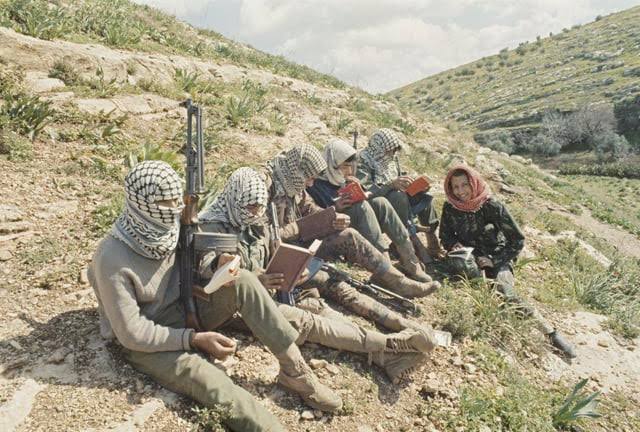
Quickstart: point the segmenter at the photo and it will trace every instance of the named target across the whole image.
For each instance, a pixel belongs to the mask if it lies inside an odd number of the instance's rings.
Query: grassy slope
[[[612,102],[620,98],[640,92],[638,77],[640,65],[640,6],[598,19],[591,23],[564,30],[557,34],[524,44],[516,49],[502,52],[432,76],[390,92],[403,106],[415,108],[443,119],[454,119],[480,129],[532,125],[539,121],[541,113],[548,109],[571,110],[582,105],[599,102]],[[628,72],[636,67],[636,73]]]
[[[141,378],[113,356],[118,378],[95,377],[97,351],[92,340],[96,335],[95,302],[78,279],[98,241],[121,209],[122,159],[151,136],[167,152],[176,152],[182,140],[183,119],[169,115],[158,120],[82,114],[71,103],[56,108],[50,124],[33,143],[20,138],[0,165],[7,178],[2,190],[9,204],[20,205],[42,234],[16,245],[0,290],[0,313],[3,318],[0,358],[3,364],[17,364],[18,379],[29,374],[25,364],[35,364],[57,347],[71,346],[76,359],[72,369],[92,377],[69,389],[55,381],[38,399],[25,429],[68,430],[70,415],[79,427],[102,427],[107,422],[126,418],[142,397],[155,396],[157,388],[145,380],[152,391],[138,389]],[[439,351],[430,366],[415,379],[420,384],[435,376],[443,385],[442,391],[429,396],[419,385],[397,390],[377,371],[369,372],[356,357],[325,350],[306,350],[305,355],[335,360],[342,370],[338,376],[322,378],[344,394],[347,415],[333,418],[330,424],[298,422],[299,404],[291,397],[270,406],[291,430],[354,430],[360,424],[378,423],[386,430],[419,430],[433,423],[439,430],[499,428],[501,423],[512,429],[551,430],[550,415],[572,383],[550,383],[537,357],[546,349],[531,323],[519,321],[509,311],[500,311],[486,287],[448,283],[440,296],[419,301],[440,326],[458,326],[458,341],[451,351]],[[345,88],[346,96],[333,101],[273,84],[256,89],[257,83],[227,83],[201,74],[193,85],[177,74],[171,83],[151,83],[148,77],[135,84],[120,80],[108,83],[78,81],[67,87],[77,97],[105,98],[147,92],[178,99],[186,90],[207,109],[208,185],[216,189],[234,167],[246,164],[256,165],[290,142],[310,142],[321,146],[328,136],[346,137],[354,125],[366,135],[379,126],[397,127],[414,146],[409,165],[440,180],[455,156],[474,162],[479,149],[467,137],[403,114],[356,89]],[[540,306],[555,319],[567,310],[587,308],[604,312],[592,305],[585,305],[566,282],[569,276],[599,273],[604,271],[569,244],[542,245],[533,249],[544,261],[517,270],[528,295],[545,303]],[[217,35],[197,31],[151,9],[119,2],[115,5],[147,34],[175,35],[152,45],[128,37],[116,38],[117,22],[106,27],[112,36],[79,26],[75,21],[64,24],[76,29],[63,35],[74,41],[114,42],[118,48],[190,55],[200,60],[208,56],[188,51],[195,37],[209,47],[221,41]],[[504,179],[520,191],[516,196],[504,196],[521,223],[548,231],[571,228],[570,222],[540,217],[539,208],[547,203],[571,207],[571,193],[563,193],[547,175],[498,155],[497,159],[508,171]],[[291,64],[285,69],[278,69],[279,60],[224,41],[245,53],[242,57],[212,55],[216,61],[256,66],[246,58],[266,58],[263,68],[289,76],[299,69],[299,77],[318,84],[317,91],[328,85],[338,92],[331,80]],[[253,369],[263,369],[267,358],[256,343],[246,348],[240,382],[268,403],[274,387]],[[595,427],[597,431],[639,426],[632,414],[612,414],[634,409],[633,403],[616,393],[606,398],[605,416]],[[161,413],[144,424],[145,430],[185,430],[196,421],[189,413],[190,404],[183,401],[178,410]],[[60,200],[68,200],[79,204],[75,216],[81,222],[70,227],[65,216],[39,220],[43,205]],[[246,97],[265,107],[239,116],[230,101]],[[105,2],[88,1],[87,20],[98,22],[114,10],[94,7]],[[295,121],[302,114],[322,124],[328,132],[322,134]],[[7,13],[7,1],[0,3],[0,13],[6,25],[26,30]],[[477,374],[450,363],[457,357],[477,366]],[[0,400],[9,399],[16,383],[0,386]],[[30,300],[17,306],[11,299],[28,292]],[[7,341],[20,341],[28,350],[19,351]],[[31,325],[17,330],[22,318]],[[442,194],[435,190],[438,206],[443,200]],[[614,251],[604,248],[605,253],[613,258]],[[65,18],[56,18],[52,24],[65,22]],[[586,232],[578,234],[593,242]],[[11,73],[15,65],[5,64]],[[131,70],[132,77],[143,72]]]

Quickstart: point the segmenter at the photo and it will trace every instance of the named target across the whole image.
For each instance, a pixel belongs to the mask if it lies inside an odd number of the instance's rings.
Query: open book
[[[420,176],[413,181],[405,190],[408,195],[413,196],[420,192],[428,191],[430,187],[430,183],[426,176]]]
[[[308,249],[284,243],[280,244],[269,262],[265,272],[268,274],[280,273],[284,275],[284,282],[280,291],[289,292],[295,287],[297,282],[320,246],[322,242],[321,240],[315,240]]]
[[[336,219],[336,214],[335,207],[332,206],[325,209],[301,218],[296,221],[299,229],[299,238],[304,242],[317,239],[321,239],[337,231],[333,227],[333,223]]]
[[[236,255],[234,258],[217,269],[210,280],[203,289],[206,294],[210,294],[214,292],[222,286],[236,279],[239,275],[240,266],[241,266],[240,256]]]
[[[368,193],[364,191],[361,185],[357,182],[350,182],[338,190],[338,195],[341,197],[346,197],[351,200],[354,204],[368,199]]]

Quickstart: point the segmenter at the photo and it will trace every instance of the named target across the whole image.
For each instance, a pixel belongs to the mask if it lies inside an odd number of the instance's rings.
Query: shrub
[[[49,40],[61,36],[68,30],[67,19],[65,14],[62,8],[56,5],[51,4],[43,0],[10,0],[6,5],[8,12],[8,17],[16,23],[16,29],[20,32],[37,38]]]
[[[125,159],[124,163],[126,167],[130,169],[140,162],[147,160],[160,160],[166,162],[178,173],[182,173],[184,169],[178,153],[171,151],[166,151],[157,145],[148,142],[135,152],[130,152]]]
[[[50,101],[42,101],[36,96],[30,96],[22,94],[11,97],[6,95],[4,99],[4,104],[0,110],[0,117],[4,117],[7,124],[21,133],[26,135],[33,141],[46,125],[51,122],[54,112]]]
[[[560,174],[567,175],[581,175],[604,176],[622,178],[629,178],[640,179],[640,164],[624,160],[610,163],[592,163],[587,165],[583,164],[564,164],[559,167]]]
[[[31,160],[33,153],[33,147],[30,140],[12,131],[9,131],[2,128],[2,121],[0,118],[0,154],[4,154],[7,155],[9,160],[16,161],[22,161]]]
[[[52,78],[56,78],[61,80],[67,85],[72,86],[78,84],[80,80],[78,72],[75,69],[71,64],[63,60],[56,60],[52,68],[49,72],[48,76]]]
[[[499,132],[490,136],[488,140],[483,143],[483,145],[496,151],[511,154],[515,151],[516,147],[512,136],[510,132],[504,131],[499,131]]]
[[[583,379],[578,382],[566,399],[562,406],[553,414],[553,426],[557,429],[565,429],[580,419],[585,418],[597,418],[601,416],[596,410],[598,403],[597,398],[601,392],[597,391],[587,396],[583,389],[589,380]]]

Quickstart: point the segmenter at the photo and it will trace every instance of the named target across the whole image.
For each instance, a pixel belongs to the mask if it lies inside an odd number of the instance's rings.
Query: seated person
[[[553,345],[562,351],[569,357],[575,357],[574,349],[541,315],[536,309],[521,298],[514,289],[513,263],[523,248],[525,239],[523,234],[505,206],[491,196],[488,187],[477,172],[466,166],[460,165],[450,170],[446,177],[444,185],[447,201],[443,206],[440,230],[442,244],[446,250],[453,251],[466,247],[473,248],[474,260],[469,260],[469,268],[464,272],[474,274],[484,271],[487,277],[495,280],[496,289],[503,295],[508,302],[519,305],[519,309],[526,314],[535,318],[542,332],[549,337]]]
[[[427,357],[422,353],[428,353],[434,348],[429,334],[413,330],[406,330],[400,333],[388,335],[358,327],[340,313],[332,309],[316,295],[311,295],[304,298],[298,298],[294,306],[279,303],[278,308],[300,334],[296,342],[300,345],[307,341],[346,351],[367,353],[373,362],[383,368],[392,381],[396,381],[423,363]],[[237,170],[231,175],[223,190],[209,207],[202,211],[199,218],[204,231],[236,234],[239,238],[239,254],[241,258],[242,267],[255,273],[266,288],[272,290],[278,290],[283,282],[283,274],[266,274],[265,270],[271,257],[270,245],[274,244],[270,238],[266,223],[265,213],[267,202],[267,191],[264,182],[258,173],[252,169],[244,167]],[[315,293],[318,291],[309,289],[305,293]],[[313,286],[313,280],[305,285]],[[327,276],[324,283],[330,283]],[[213,259],[211,254],[206,258]]]
[[[338,211],[348,215],[350,219],[350,226],[354,228],[374,246],[380,251],[388,254],[389,245],[387,240],[383,237],[383,232],[390,238],[400,259],[400,268],[412,279],[428,283],[431,279],[424,271],[421,263],[417,258],[407,230],[388,200],[383,195],[355,203],[347,196],[339,197],[338,190],[348,182],[359,183],[358,179],[353,177],[356,151],[352,146],[342,140],[333,140],[325,146],[323,153],[327,166],[326,170],[315,180],[313,186],[306,189],[308,193],[320,207],[325,208],[334,205]]]
[[[299,218],[324,210],[314,203],[312,198],[305,192],[305,187],[311,187],[315,179],[326,167],[326,162],[317,149],[310,145],[302,145],[283,152],[267,163],[263,174],[269,195],[269,202],[275,204],[283,241],[290,243],[301,243],[300,231],[297,222]],[[317,252],[318,257],[329,260],[343,258],[348,262],[359,265],[373,274],[370,281],[405,297],[421,297],[431,294],[439,287],[439,282],[418,282],[407,277],[394,267],[389,259],[368,242],[360,233],[349,227],[350,219],[346,214],[338,213],[333,225],[334,233],[324,236],[322,244]]]
[[[410,197],[404,190],[415,180],[401,171],[397,154],[402,148],[403,144],[400,138],[393,130],[384,128],[375,132],[371,137],[367,146],[359,154],[356,176],[365,188],[372,193],[374,197],[381,196],[387,198],[408,230],[416,252],[425,265],[432,263],[434,258],[440,259],[444,256],[436,232],[439,223],[436,211],[432,204],[433,197],[424,191]],[[416,233],[424,232],[427,239],[426,249]],[[419,223],[414,222],[417,216]]]
[[[125,178],[125,208],[103,240],[99,244],[89,267],[89,278],[98,299],[101,335],[109,339],[115,338],[122,346],[125,358],[134,368],[149,375],[166,388],[188,396],[208,407],[221,405],[229,407],[229,417],[225,420],[226,426],[235,431],[285,431],[279,421],[246,391],[232,382],[227,375],[209,361],[208,356],[221,359],[235,352],[235,342],[214,330],[238,312],[255,336],[274,353],[280,364],[279,383],[298,394],[312,407],[326,412],[341,409],[342,401],[332,390],[321,384],[304,360],[295,342],[300,335],[286,320],[253,273],[243,270],[235,283],[221,288],[210,296],[210,302],[198,301],[203,332],[185,327],[184,307],[180,299],[179,265],[175,265],[182,204],[182,180],[169,165],[160,161],[145,161],[136,165]]]

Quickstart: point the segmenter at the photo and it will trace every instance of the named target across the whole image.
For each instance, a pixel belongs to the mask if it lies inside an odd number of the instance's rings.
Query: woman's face
[[[472,189],[470,185],[466,173],[461,175],[456,175],[451,178],[451,188],[454,195],[459,201],[466,202],[472,198]]]
[[[353,167],[353,162],[344,162],[338,166],[338,169],[344,178],[348,177],[353,176],[354,172]]]

